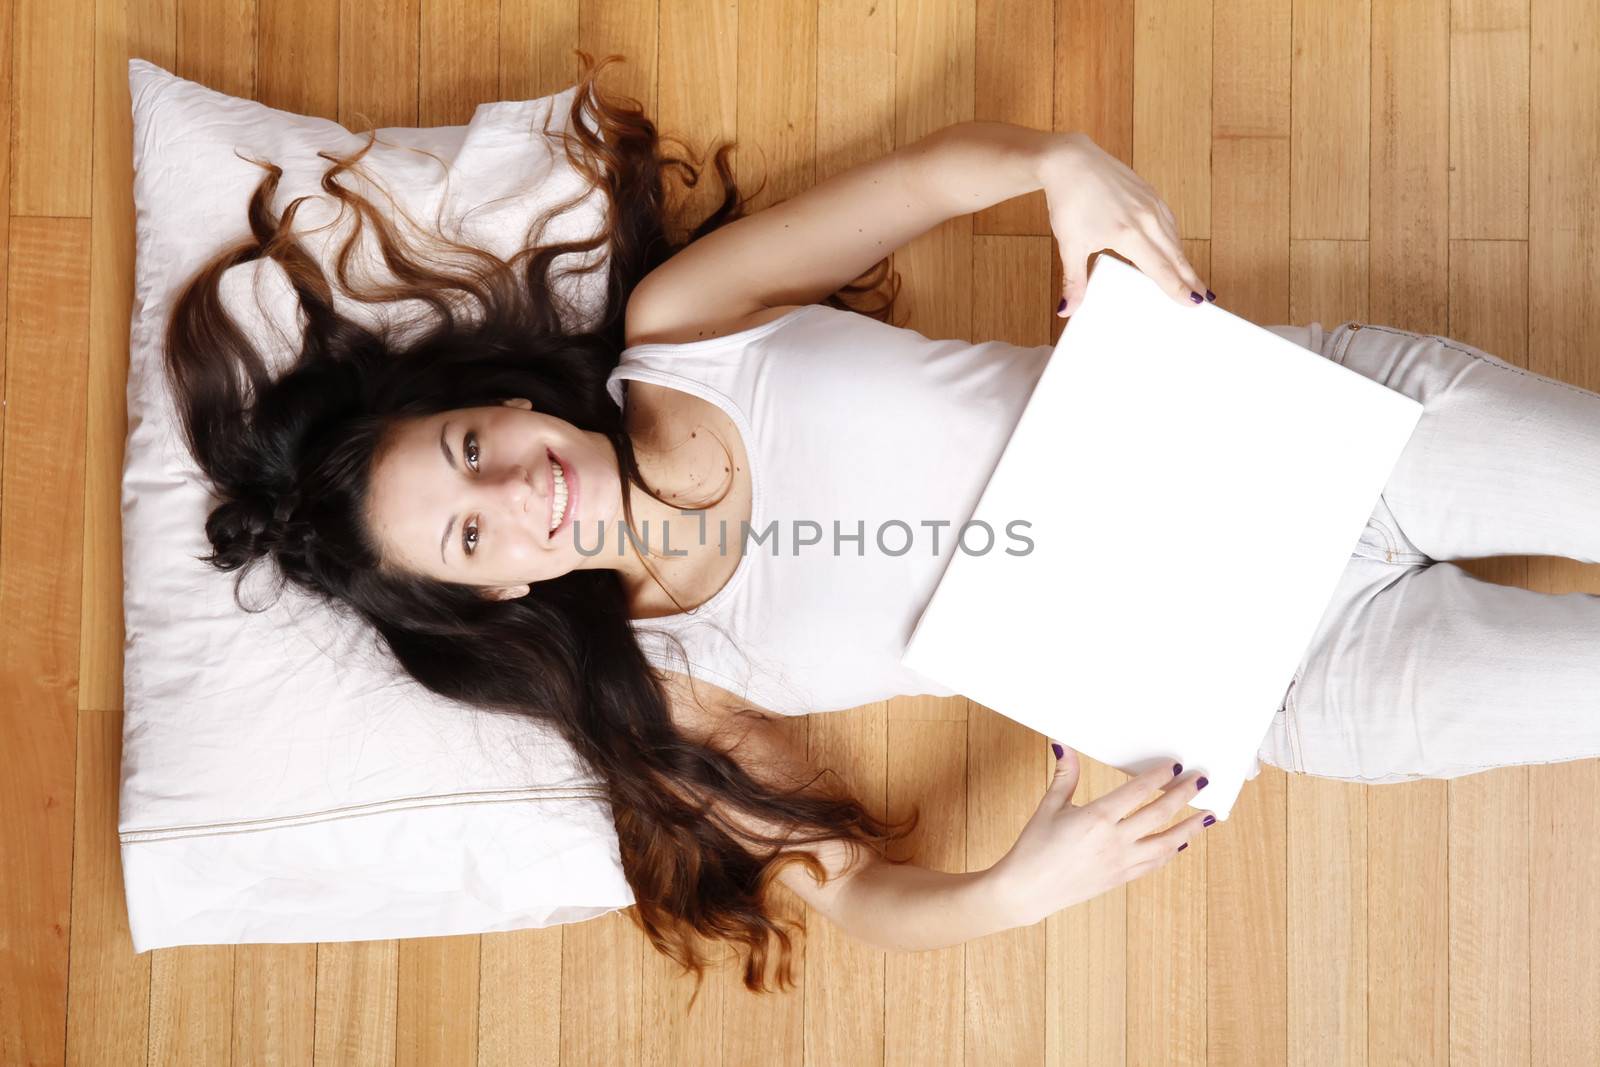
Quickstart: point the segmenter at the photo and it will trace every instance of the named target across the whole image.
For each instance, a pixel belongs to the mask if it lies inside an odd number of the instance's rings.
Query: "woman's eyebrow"
[[[457,466],[446,439],[449,423],[447,419],[441,426],[441,431],[439,443],[445,459],[453,471]],[[440,545],[441,562],[447,565],[446,552],[446,547],[455,523],[457,516],[453,513],[448,521],[441,538]]]

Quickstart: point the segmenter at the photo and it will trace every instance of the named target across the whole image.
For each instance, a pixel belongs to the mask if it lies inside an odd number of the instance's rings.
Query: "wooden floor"
[[[1263,770],[1227,820],[1161,872],[1033,926],[939,952],[897,956],[861,946],[814,918],[799,993],[751,998],[724,968],[687,1015],[689,988],[620,915],[551,930],[402,942],[130,951],[115,843],[121,695],[118,501],[132,260],[127,57],[139,56],[224,91],[361,126],[464,123],[478,101],[538,96],[566,85],[571,47],[632,57],[619,79],[669,132],[738,139],[766,155],[769,202],[952,121],[975,117],[1085,130],[1153,183],[1177,212],[1191,259],[1228,309],[1262,323],[1363,320],[1452,335],[1543,373],[1600,390],[1600,8],[1589,0],[348,0],[6,0],[0,43],[4,259],[0,637],[4,726],[0,776],[0,1063],[1050,1064],[1594,1063],[1600,1050],[1600,761],[1501,770],[1461,779],[1364,788]],[[793,721],[818,760],[844,771],[881,811],[924,804],[921,861],[951,870],[987,866],[1005,852],[1034,807],[1051,766],[1040,736],[959,700],[907,700]],[[1040,200],[1033,197],[948,223],[898,254],[913,326],[930,335],[1049,342],[1060,273]],[[1504,558],[1471,566],[1481,576],[1545,591],[1600,590],[1600,574],[1567,561]],[[1124,776],[1091,763],[1078,798],[1101,794]],[[744,181],[762,173],[760,153],[742,157]]]

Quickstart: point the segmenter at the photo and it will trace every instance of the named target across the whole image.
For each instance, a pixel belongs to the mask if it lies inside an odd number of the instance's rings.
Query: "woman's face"
[[[528,585],[595,564],[601,556],[578,553],[573,529],[581,531],[583,545],[594,548],[600,527],[620,513],[621,493],[615,454],[604,435],[579,430],[568,422],[532,411],[530,401],[517,398],[499,406],[462,409],[404,420],[396,425],[372,472],[369,519],[387,562],[430,578],[489,587],[499,596],[525,595]],[[558,463],[563,475],[559,481],[551,461]],[[551,522],[559,516],[559,526],[552,537]]]

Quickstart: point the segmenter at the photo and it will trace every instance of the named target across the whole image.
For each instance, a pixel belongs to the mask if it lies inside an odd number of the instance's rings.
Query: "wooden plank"
[[[418,123],[419,85],[418,37],[420,22],[420,0],[341,0],[339,43],[339,121],[355,132],[365,132],[368,128],[411,127]]]
[[[886,3],[863,5],[846,0],[821,0],[818,13],[816,177],[819,181],[849,167],[889,153],[895,149],[896,26],[894,6]]]
[[[1370,322],[1368,302],[1369,285],[1368,246],[1366,241],[1295,240],[1291,245],[1291,299],[1289,318],[1295,324],[1321,323],[1329,330],[1346,321]]]
[[[1366,239],[1369,234],[1370,71],[1371,21],[1370,3],[1350,3],[1346,0],[1295,0],[1293,7],[1291,90],[1291,237],[1298,239]]]
[[[445,1063],[475,1063],[479,1025],[478,985],[480,968],[479,935],[456,936],[419,938],[400,941],[396,1017],[396,1063],[404,1067]]]
[[[1365,1062],[1368,1041],[1367,884],[1368,789],[1348,783],[1300,775],[1287,776],[1288,824],[1287,841],[1288,937],[1286,963],[1288,1063]],[[1348,320],[1368,320],[1368,250],[1366,241],[1293,241],[1290,321],[1297,324],[1321,322],[1327,331]],[[1263,766],[1263,779],[1276,769]]]
[[[1529,949],[1529,781],[1533,768],[1512,766],[1449,780],[1450,1062],[1532,1063],[1529,991],[1530,958]],[[1527,366],[1527,245],[1519,241],[1451,241],[1450,336],[1521,366]],[[1507,556],[1461,563],[1474,576],[1499,583],[1528,587],[1529,559]]]
[[[1288,874],[1289,920],[1287,969],[1288,1063],[1368,1063],[1369,1029],[1367,1007],[1369,986],[1382,983],[1375,975],[1368,979],[1367,934],[1371,915],[1367,895],[1368,788],[1331,779],[1295,774],[1287,783],[1289,815]],[[1375,1063],[1396,1062],[1377,1058]]]
[[[1134,169],[1158,192],[1176,214],[1180,235],[1186,239],[1209,239],[1211,234],[1212,8],[1208,3],[1169,4],[1159,0],[1136,0],[1134,36]]]
[[[743,151],[736,157],[736,171],[741,187],[754,195],[752,210],[790,198],[815,183],[816,127],[817,0],[743,0],[738,11],[739,54],[747,60],[737,64],[738,134]]]
[[[644,952],[655,952],[625,909],[564,927],[561,983],[561,1062],[578,1064],[603,1063],[624,1067],[639,1067],[644,1063],[648,1036],[642,1032],[642,971]]]
[[[0,191],[8,208],[0,213],[0,247],[9,248],[9,231],[11,212],[13,110],[15,101],[13,68],[15,19],[9,6],[0,20],[0,135]],[[3,395],[6,367],[7,302],[4,298],[8,285],[9,269],[7,257],[0,257],[0,399]],[[4,405],[0,403],[0,461],[4,460],[5,416]],[[0,480],[0,510],[4,506],[3,480]]]
[[[388,1067],[396,1062],[396,1024],[399,945],[397,940],[361,942],[324,943],[317,945],[317,970],[314,1061],[318,1063]]]
[[[339,58],[340,6],[320,0],[257,0],[260,5],[256,99],[269,106],[295,113],[339,120]]]
[[[500,98],[509,100],[538,98],[564,89],[573,84],[576,71],[576,50],[579,39],[579,0],[501,0],[499,39]]]
[[[976,13],[975,63],[975,114],[977,119],[1013,123],[1043,130],[1052,129],[1054,84],[1054,42],[1053,25],[1055,0],[979,0]],[[974,233],[1051,235],[1046,199],[1042,190],[978,211],[974,221]]]
[[[151,954],[134,955],[128,925],[117,832],[122,716],[116,712],[79,712],[73,870],[71,945],[67,1010],[67,1061],[68,1065],[135,1064],[145,1062],[148,1049]]]
[[[1134,84],[1134,0],[1055,0],[1055,26],[1062,28],[1054,36],[1054,129],[1079,130],[1089,135],[1102,149],[1132,167],[1134,157],[1133,112],[1131,104]]]
[[[1289,194],[1291,7],[1289,0],[1220,0],[1214,5],[1212,238],[1210,284],[1227,310],[1259,323],[1286,323],[1289,318]],[[1288,775],[1265,764],[1242,794],[1229,819],[1208,829],[1207,1054],[1213,1062],[1284,1063],[1288,1050],[1287,989],[1288,895],[1286,862]]]
[[[483,934],[481,938],[478,1058],[479,1067],[509,1067],[520,1064],[555,1064],[560,1062],[561,1036],[561,963],[564,925],[543,928]]]
[[[1529,0],[1451,0],[1449,79],[1450,105],[1449,233],[1452,238],[1526,239],[1528,222],[1528,174]]]
[[[1288,320],[1289,280],[1291,0],[1217,0],[1215,7],[1215,43],[1213,98],[1212,270],[1209,280],[1220,304],[1233,313],[1259,323],[1283,323]],[[1214,849],[1213,863],[1222,858]]]
[[[234,947],[234,1001],[232,1021],[232,1062],[236,1064],[311,1065],[315,1056],[316,946],[307,944],[253,944]]]
[[[1372,321],[1434,334],[1445,329],[1448,315],[1449,113],[1449,0],[1377,0],[1373,3],[1371,229]]]
[[[659,34],[660,72],[658,132],[682,142],[692,155],[705,157],[701,182],[692,190],[680,191],[675,180],[670,186],[674,194],[669,210],[674,223],[674,236],[687,231],[689,222],[699,223],[721,203],[721,190],[710,163],[710,152],[717,143],[739,140],[738,43],[739,8],[725,0],[685,0],[662,8]]]
[[[864,968],[871,957],[874,972],[883,974],[884,998],[877,1002],[853,1005],[830,1000],[825,1015],[814,1002],[808,1035],[808,1058],[817,1062],[914,1063],[920,1065],[963,1064],[965,1039],[983,1020],[966,1015],[965,944],[914,953],[885,952],[860,946],[857,956]],[[891,820],[904,820],[915,807],[921,820],[911,836],[897,845],[896,857],[910,855],[919,866],[946,871],[966,871],[967,757],[968,702],[962,698],[902,697],[890,702],[887,729],[887,809]],[[816,973],[831,965],[818,960]],[[842,983],[830,977],[830,984],[836,991]]]
[[[1600,303],[1593,297],[1600,284],[1600,197],[1596,196],[1595,175],[1600,172],[1600,70],[1592,60],[1600,49],[1600,11],[1588,0],[1543,0],[1532,8],[1530,76],[1530,173],[1528,365],[1531,370],[1591,389],[1600,389],[1600,361],[1596,360],[1594,338],[1600,334]],[[1592,1009],[1600,999],[1600,971],[1594,966],[1592,946],[1600,941],[1600,898],[1592,891],[1600,876],[1600,845],[1593,812],[1600,811],[1600,761],[1589,759],[1530,769],[1530,925],[1532,1062],[1582,1062],[1600,1045],[1600,1018]],[[1543,558],[1529,568],[1537,588],[1596,589],[1591,569]]]
[[[151,955],[149,1043],[149,1062],[153,1064],[204,1064],[228,1062],[231,1054],[232,1012],[234,996],[234,946],[189,946],[156,950]]]
[[[257,8],[256,0],[177,0],[177,74],[222,93],[252,99],[255,93]]]
[[[4,397],[7,413],[0,481],[5,508],[0,513],[0,716],[8,758],[0,794],[0,950],[0,1044],[0,1062],[60,1062],[64,1055],[76,761],[75,745],[81,599],[81,546],[87,358],[90,223],[87,219],[18,217],[11,219]],[[61,539],[39,536],[40,521],[69,534]]]
[[[470,121],[478,104],[498,101],[500,48],[498,38],[500,19],[497,5],[470,0],[421,0],[419,50],[419,121],[422,126],[463,125]]]
[[[94,16],[96,0],[16,0],[12,27],[10,207],[11,215],[85,217],[91,213],[94,98]],[[13,9],[7,6],[6,21],[11,21]]]

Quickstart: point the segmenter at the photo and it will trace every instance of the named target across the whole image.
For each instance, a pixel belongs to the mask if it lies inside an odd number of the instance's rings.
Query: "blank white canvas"
[[[1255,755],[1390,473],[1422,415],[1422,404],[1211,304],[1179,306],[1142,272],[1102,254],[1091,275],[1083,304],[1067,325],[972,516],[996,531],[995,549],[979,555],[958,548],[914,632],[902,661],[914,671],[1131,775],[1173,758],[1211,783],[1189,803],[1225,819],[1255,764]],[[1006,527],[1016,519],[1034,547],[1023,556]],[[984,538],[976,530],[966,539],[976,553]]]

